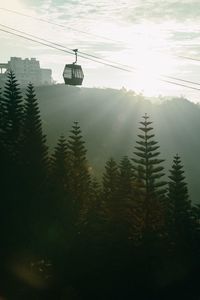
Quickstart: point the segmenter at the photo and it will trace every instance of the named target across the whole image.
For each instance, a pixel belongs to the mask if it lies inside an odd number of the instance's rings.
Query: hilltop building
[[[34,86],[49,85],[53,84],[52,75],[52,70],[50,69],[46,69],[40,68],[40,62],[34,58],[29,59],[27,58],[23,59],[19,57],[11,57],[8,63],[0,63],[0,84],[4,83],[6,79],[6,73],[10,70],[14,71],[15,74],[17,79],[21,86],[26,86],[31,82]]]

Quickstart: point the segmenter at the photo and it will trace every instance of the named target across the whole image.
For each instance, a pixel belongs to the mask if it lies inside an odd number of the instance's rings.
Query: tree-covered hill
[[[152,104],[149,100],[124,90],[88,89],[71,88],[64,86],[41,87],[35,92],[34,86],[30,82],[23,96],[14,73],[10,71],[5,86],[0,92],[0,163],[1,167],[0,236],[1,247],[0,252],[1,279],[0,294],[6,299],[95,299],[128,299],[132,298],[145,299],[199,299],[198,276],[200,268],[200,204],[191,203],[191,194],[188,188],[188,173],[190,178],[190,187],[193,192],[193,200],[198,201],[198,174],[198,145],[199,107],[183,99],[166,100],[160,99],[163,103]],[[100,184],[93,174],[103,179]],[[193,298],[188,295],[187,290],[193,291]],[[51,151],[51,155],[47,146],[47,138]],[[184,160],[187,169],[185,174]]]
[[[40,87],[36,89],[36,93],[39,100],[41,112],[44,123],[44,129],[48,139],[49,144],[51,148],[55,146],[57,138],[60,134],[68,135],[70,129],[72,125],[73,121],[79,121],[81,126],[88,151],[88,157],[96,175],[101,175],[106,160],[112,156],[118,160],[125,155],[132,156],[136,139],[138,132],[138,123],[142,116],[145,112],[151,116],[157,139],[160,143],[162,156],[166,159],[165,166],[169,169],[173,159],[173,155],[179,153],[183,160],[192,200],[196,202],[199,200],[200,188],[199,182],[200,166],[198,161],[200,150],[199,131],[200,133],[200,109],[198,104],[195,104],[183,98],[177,98],[171,99],[159,98],[158,101],[151,101],[152,99],[137,95],[130,91],[122,90],[90,88],[82,88],[70,87],[63,85],[54,85],[56,86]]]

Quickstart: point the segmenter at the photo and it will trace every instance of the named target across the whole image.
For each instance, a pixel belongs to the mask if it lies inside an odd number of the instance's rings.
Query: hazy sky
[[[181,0],[177,1],[169,0],[120,0],[116,1],[72,0],[0,0],[0,7],[14,10],[69,27],[63,28],[42,22],[38,20],[17,15],[0,9],[0,23],[55,42],[60,43],[70,48],[78,48],[84,52],[122,64],[131,66],[133,72],[129,73],[115,69],[80,58],[79,62],[83,66],[85,74],[84,86],[97,87],[110,87],[119,88],[123,87],[142,92],[147,95],[183,95],[194,101],[200,100],[200,92],[168,84],[156,79],[163,75],[167,75],[193,81],[200,82],[200,62],[184,59],[178,56],[185,56],[200,59],[200,35],[199,31],[200,25],[200,0]],[[54,79],[58,82],[62,82],[62,73],[65,63],[73,62],[73,57],[69,55],[7,34],[0,31],[1,61],[6,62],[11,56],[30,57],[35,57],[40,60],[41,66],[52,69]],[[78,31],[84,31],[90,34],[84,34]],[[77,31],[71,30],[72,26]]]

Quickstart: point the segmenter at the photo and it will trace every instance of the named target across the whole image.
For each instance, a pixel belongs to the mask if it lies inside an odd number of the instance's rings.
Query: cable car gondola
[[[82,85],[83,80],[84,76],[84,74],[81,65],[77,65],[77,55],[78,49],[74,49],[73,51],[75,52],[75,62],[71,64],[66,64],[64,69],[63,74],[64,81],[66,85],[74,85],[72,86]]]

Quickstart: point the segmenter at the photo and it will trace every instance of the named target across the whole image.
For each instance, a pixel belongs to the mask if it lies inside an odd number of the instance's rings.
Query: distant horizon
[[[119,70],[79,57],[77,62],[82,65],[85,75],[83,86],[89,87],[108,87],[120,89],[122,87],[140,92],[147,96],[157,95],[170,96],[178,96],[183,95],[194,102],[199,102],[200,94],[198,90],[194,90],[164,82],[157,79],[164,75],[188,81],[188,85],[196,88],[199,83],[199,27],[199,17],[200,5],[194,0],[187,0],[181,3],[168,0],[164,2],[156,1],[145,1],[137,0],[134,4],[129,0],[117,4],[112,1],[105,4],[103,0],[95,4],[90,0],[85,2],[77,1],[51,0],[53,1],[13,0],[3,5],[0,9],[1,24],[0,29],[5,29],[5,26],[60,44],[70,49],[77,48],[81,51],[119,64],[127,65],[133,72],[129,73]],[[55,50],[4,32],[0,30],[1,52],[1,61],[7,61],[11,56],[32,57],[39,59],[43,68],[51,68],[53,72],[53,77],[56,82],[61,83],[64,64],[73,62],[73,56]],[[48,24],[49,21],[59,25]],[[190,85],[189,81],[198,83]]]

